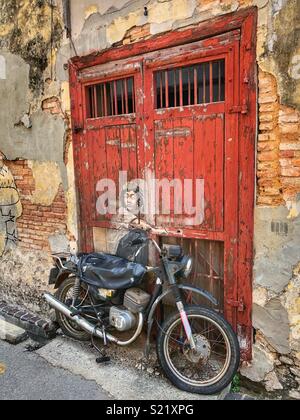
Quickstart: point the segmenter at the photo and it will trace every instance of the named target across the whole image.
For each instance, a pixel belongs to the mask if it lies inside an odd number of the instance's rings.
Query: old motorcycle
[[[193,296],[201,296],[213,305],[217,305],[216,299],[205,290],[183,283],[191,275],[193,262],[178,245],[161,246],[143,230],[133,229],[121,240],[116,255],[102,253],[82,254],[76,255],[54,254],[55,266],[51,271],[49,283],[55,285],[55,297],[47,292],[44,296],[49,305],[56,310],[56,316],[63,333],[77,340],[88,340],[97,337],[104,341],[105,346],[110,342],[122,346],[129,346],[139,337],[146,323],[147,329],[145,352],[149,356],[150,343],[154,322],[158,324],[156,342],[158,359],[163,370],[173,384],[184,391],[202,394],[213,394],[221,391],[231,382],[239,366],[240,356],[237,338],[232,328],[219,312],[205,306],[193,304]],[[157,320],[158,309],[164,300],[174,301],[175,311],[165,316],[163,322]],[[151,242],[158,253],[160,263],[158,267],[147,267],[148,251]],[[152,289],[152,293],[148,293],[149,289],[144,284],[146,278],[154,278],[155,285]],[[97,362],[108,361],[106,353]],[[126,339],[117,338],[120,334],[126,335]]]

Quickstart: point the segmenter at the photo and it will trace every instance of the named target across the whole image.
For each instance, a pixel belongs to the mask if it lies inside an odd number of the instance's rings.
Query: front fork
[[[171,271],[168,263],[168,259],[164,256],[162,259],[165,272],[171,286],[176,303],[177,308],[180,314],[181,319],[186,335],[188,341],[192,350],[195,350],[196,348],[195,340],[194,340],[190,323],[186,313],[184,304],[180,290],[177,284],[176,279]]]
[[[169,269],[168,264],[168,259],[163,257],[162,260],[162,266],[164,269],[165,273],[164,273],[172,289],[173,293],[175,297],[176,305],[180,314],[183,326],[191,349],[195,350],[196,348],[195,342],[192,334],[192,330],[182,301],[182,297],[178,286],[174,277]],[[148,358],[150,353],[150,336],[153,324],[153,314],[149,319],[149,313],[151,313],[151,310],[156,301],[162,293],[163,287],[163,283],[160,278],[157,278],[156,287],[154,292],[146,314],[148,318],[148,327],[147,340],[145,348],[145,357]]]
[[[175,284],[172,286],[174,295],[175,295],[176,303],[177,308],[180,314],[181,320],[190,346],[192,350],[196,350],[196,347],[190,323],[187,315],[185,309],[184,304],[181,297],[180,291],[177,285]]]

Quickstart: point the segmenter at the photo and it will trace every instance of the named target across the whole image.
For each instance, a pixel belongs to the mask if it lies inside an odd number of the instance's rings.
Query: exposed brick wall
[[[300,113],[291,108],[280,106],[279,115],[280,150],[281,181],[283,190],[283,196],[286,201],[294,201],[296,196],[300,191]]]
[[[277,205],[283,203],[280,176],[280,169],[279,158],[280,142],[278,122],[279,110],[279,99],[277,95],[277,86],[275,78],[267,73],[259,72],[259,124],[258,147],[258,161],[257,165],[258,191],[257,203],[263,205]]]
[[[16,185],[19,191],[23,209],[22,215],[17,221],[18,230],[19,246],[26,249],[50,251],[48,237],[60,233],[66,233],[67,229],[66,223],[67,217],[67,209],[64,192],[61,185],[53,202],[50,206],[41,205],[32,203],[31,199],[35,188],[35,182],[27,161],[20,160],[12,162],[6,162],[11,171],[14,176]]]
[[[62,113],[61,106],[59,98],[55,97],[45,99],[42,103],[42,107],[43,111],[48,112],[54,115],[60,114]]]
[[[281,106],[277,91],[277,85],[275,77],[270,74],[260,71],[259,76],[259,123],[257,177],[258,177],[258,188],[257,203],[260,205],[270,205],[275,206],[288,201],[295,201],[296,196],[300,191],[300,113],[292,108]]]
[[[149,38],[151,35],[150,28],[150,24],[146,24],[142,26],[136,26],[127,31],[123,40],[116,45],[123,45],[128,44]]]

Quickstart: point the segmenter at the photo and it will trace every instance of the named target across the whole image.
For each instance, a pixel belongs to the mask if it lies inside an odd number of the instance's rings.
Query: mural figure
[[[120,199],[118,205],[118,214],[112,217],[112,221],[119,224],[119,230],[108,230],[107,235],[108,251],[112,253],[116,252],[119,242],[128,232],[129,225],[136,225],[137,228],[147,227],[147,225],[143,219],[144,194],[143,187],[143,180],[134,180],[126,183],[123,187],[120,194]]]
[[[16,246],[18,240],[17,233],[17,226],[16,222],[22,213],[22,205],[20,199],[19,193],[16,186],[14,178],[10,170],[4,163],[4,157],[0,152],[0,256],[2,256],[5,250],[10,248]]]

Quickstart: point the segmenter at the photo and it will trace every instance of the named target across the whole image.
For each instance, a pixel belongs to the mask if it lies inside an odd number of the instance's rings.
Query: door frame
[[[240,76],[239,80],[240,104],[233,111],[239,114],[239,135],[240,139],[238,155],[240,175],[238,197],[239,204],[238,215],[238,254],[235,261],[238,281],[237,299],[229,303],[237,309],[238,317],[237,330],[242,350],[242,360],[250,360],[252,356],[252,294],[253,250],[254,215],[256,175],[255,174],[256,139],[257,127],[257,76],[256,55],[257,7],[251,7],[237,12],[228,14],[209,20],[209,24],[205,21],[187,29],[181,29],[154,36],[147,40],[123,46],[113,47],[101,52],[91,54],[81,57],[73,57],[69,63],[72,128],[75,165],[79,160],[79,146],[82,142],[84,123],[82,85],[79,75],[81,70],[115,61],[128,59],[151,52],[194,42],[235,30],[240,30],[241,35],[240,46]],[[78,173],[80,169],[75,172],[76,187],[79,201],[80,248],[85,251],[91,251],[93,238],[90,229],[85,229],[80,221],[84,220],[84,212],[79,193],[88,185],[83,185],[82,178]]]

